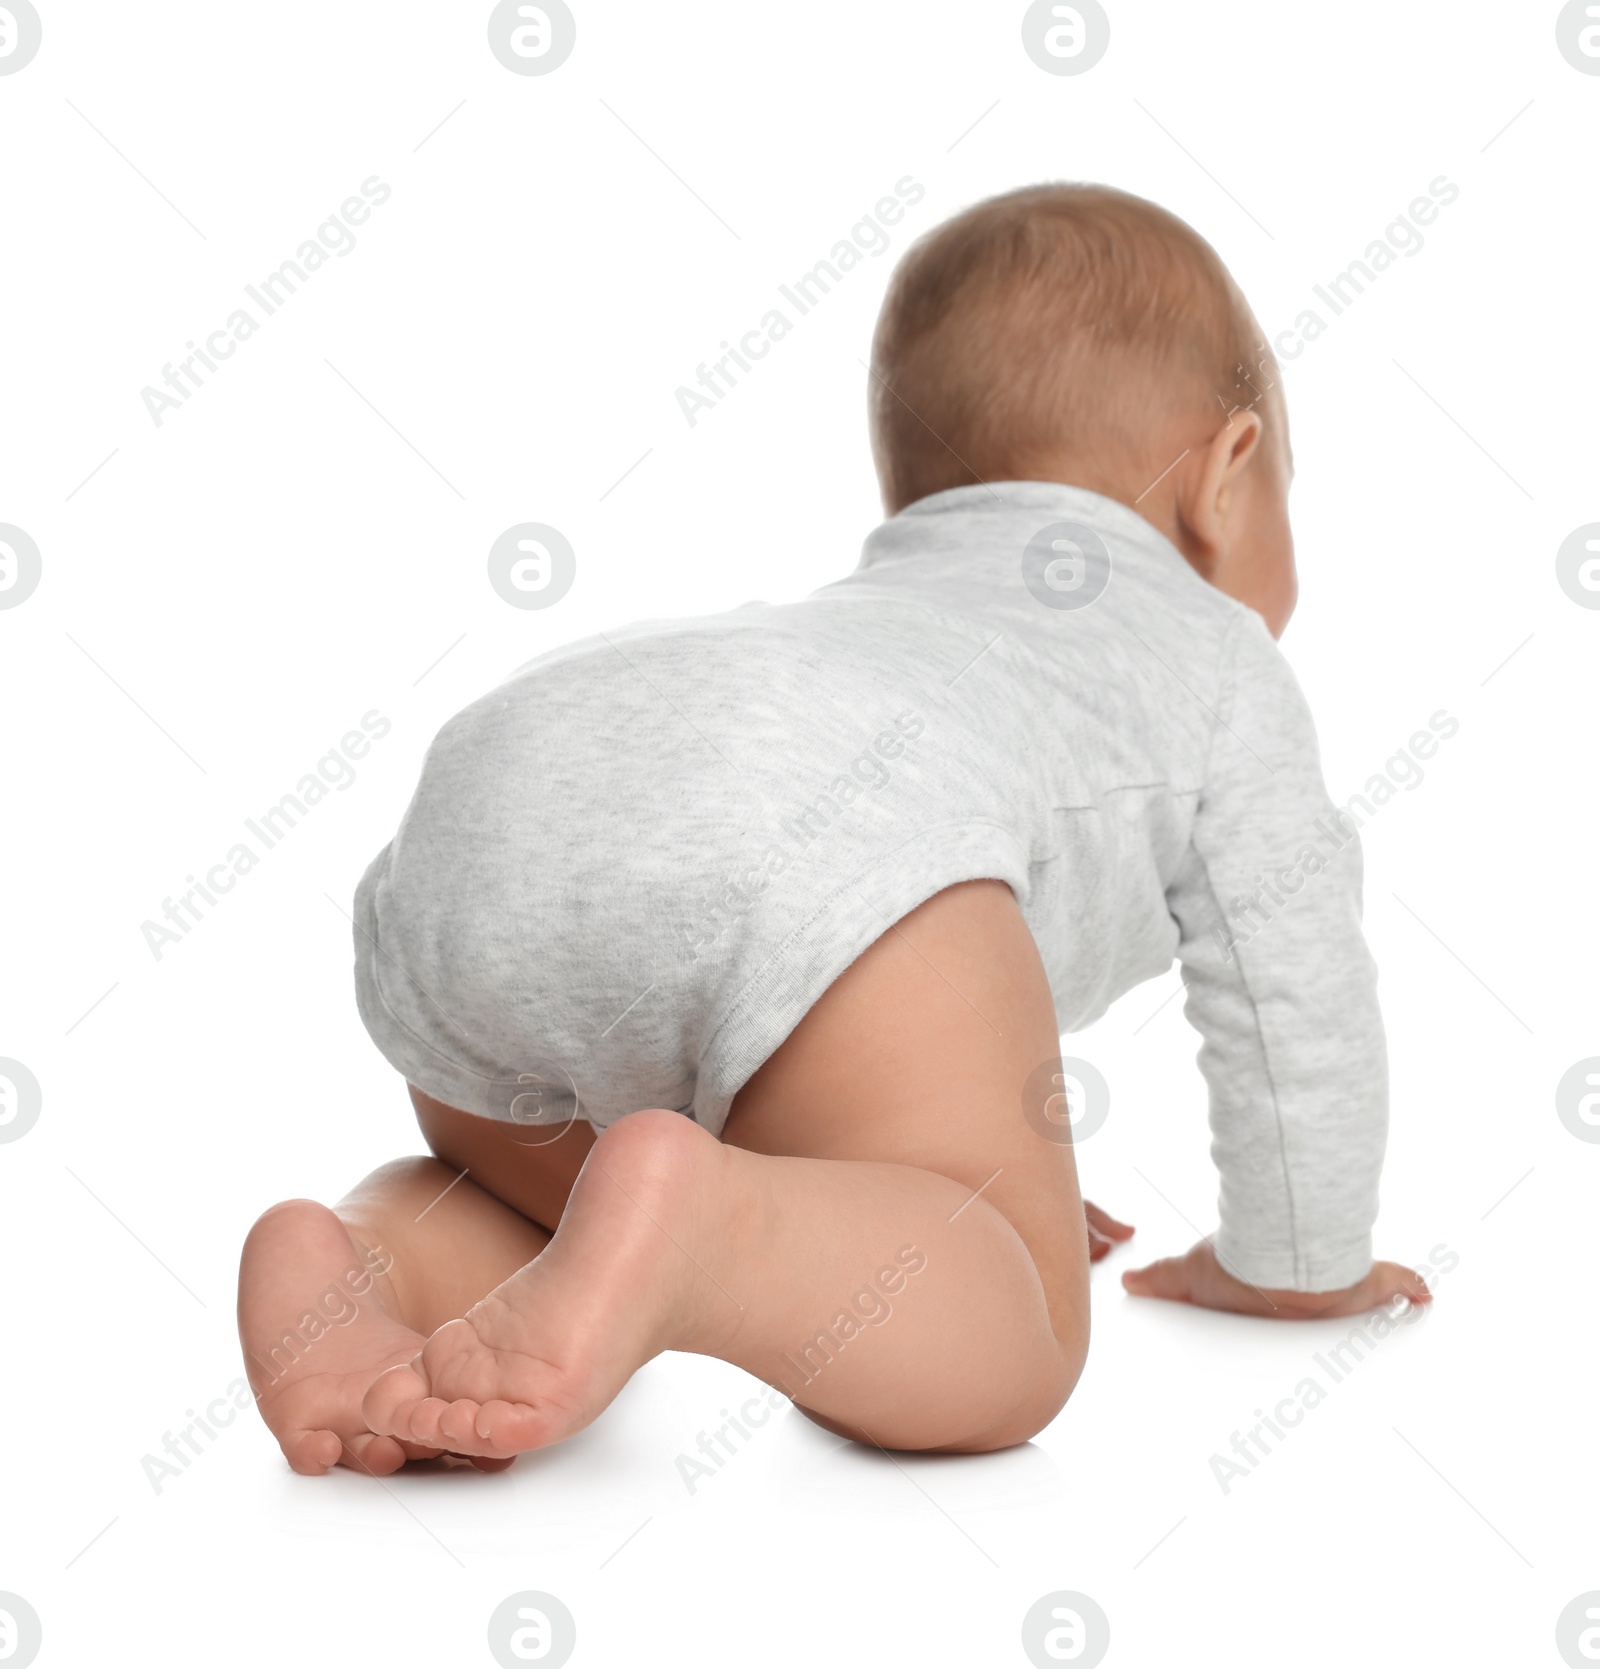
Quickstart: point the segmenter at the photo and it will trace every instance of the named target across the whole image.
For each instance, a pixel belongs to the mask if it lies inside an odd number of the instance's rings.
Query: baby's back
[[[433,744],[414,800],[373,884],[392,956],[451,985],[464,1009],[502,1016],[477,1046],[491,1071],[527,1031],[517,981],[556,945],[571,966],[560,1056],[573,1054],[583,1005],[619,1007],[648,990],[627,1028],[653,1028],[649,1054],[676,1062],[668,1105],[695,1103],[715,1036],[740,1029],[767,993],[755,1047],[774,1046],[772,1014],[798,1016],[866,945],[932,893],[963,880],[992,876],[1011,884],[1041,950],[1063,1029],[1083,1025],[1131,985],[1169,967],[1180,938],[1166,896],[1188,848],[1222,694],[1225,643],[1248,613],[1205,586],[1141,517],[1094,494],[1051,484],[1005,483],[935,495],[877,529],[852,575],[796,604],[752,604],[714,617],[646,623],[565,646],[531,662],[449,722]],[[392,1004],[426,1010],[398,980]],[[751,1051],[720,1067],[725,1089]]]

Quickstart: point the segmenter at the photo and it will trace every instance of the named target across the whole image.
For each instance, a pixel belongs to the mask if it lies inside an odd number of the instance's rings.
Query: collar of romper
[[[954,551],[963,546],[1017,543],[1018,553],[1043,524],[1055,520],[1081,523],[1122,545],[1130,544],[1174,560],[1186,571],[1187,565],[1163,534],[1130,507],[1094,491],[1062,483],[1039,481],[996,481],[942,490],[914,502],[876,528],[863,545],[859,568],[905,557],[911,550],[935,543]],[[930,526],[930,519],[944,525]]]

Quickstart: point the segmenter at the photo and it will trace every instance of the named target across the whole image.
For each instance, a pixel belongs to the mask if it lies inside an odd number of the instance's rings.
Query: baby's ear
[[[1187,536],[1179,545],[1190,562],[1203,577],[1212,579],[1217,566],[1226,556],[1230,532],[1230,511],[1234,508],[1242,475],[1255,456],[1262,437],[1262,420],[1256,411],[1237,406],[1224,414],[1221,424],[1201,449],[1193,467],[1186,469],[1179,484],[1177,510],[1181,526]]]
[[[1263,423],[1260,415],[1255,409],[1236,406],[1226,413],[1223,425],[1213,438],[1211,445],[1218,455],[1217,469],[1223,489],[1235,482],[1255,456],[1263,435]]]

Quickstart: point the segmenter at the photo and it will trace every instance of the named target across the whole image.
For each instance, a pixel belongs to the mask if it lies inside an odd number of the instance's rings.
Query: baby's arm
[[[1187,1014],[1203,1038],[1199,1061],[1209,1087],[1213,1156],[1221,1175],[1220,1230],[1188,1255],[1128,1278],[1131,1291],[1268,1314],[1365,1307],[1400,1292],[1425,1300],[1426,1288],[1410,1272],[1372,1262],[1371,1240],[1387,1126],[1387,1065],[1374,966],[1361,932],[1361,856],[1353,822],[1334,808],[1323,785],[1311,716],[1290,669],[1258,617],[1247,613],[1234,628],[1191,845],[1167,895],[1179,928]]]

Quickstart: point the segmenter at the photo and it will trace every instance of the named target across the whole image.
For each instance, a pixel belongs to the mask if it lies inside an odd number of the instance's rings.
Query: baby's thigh
[[[1058,1138],[1065,1126],[1038,1116],[1057,1070],[1059,1039],[1050,987],[1035,944],[1008,885],[994,879],[950,886],[888,929],[824,994],[781,1047],[739,1092],[722,1133],[724,1142],[766,1154],[903,1163],[948,1176],[974,1190],[1005,1216],[1027,1247],[1041,1278],[1057,1338],[1079,1334],[1087,1315],[1087,1239],[1072,1147]]]

